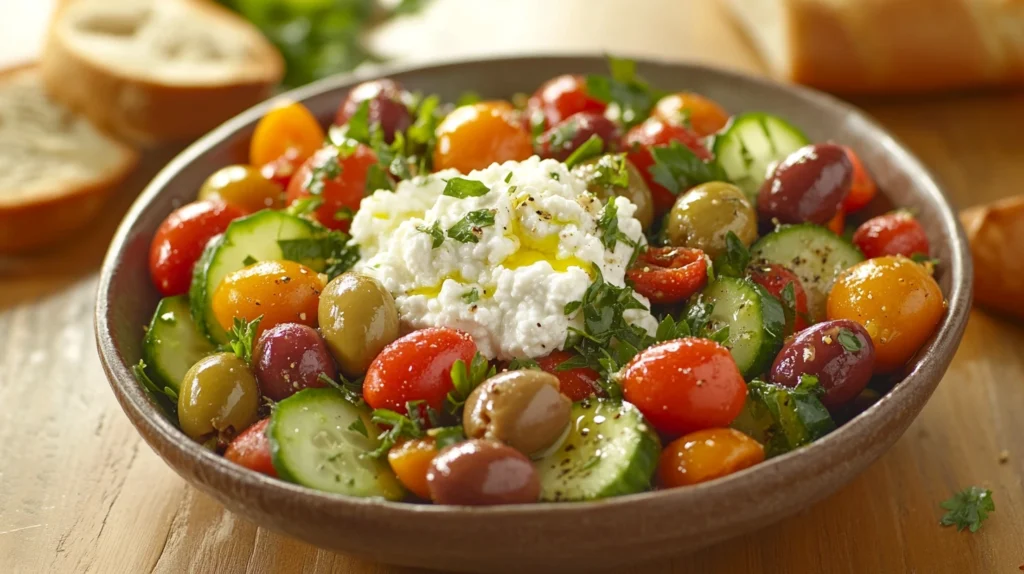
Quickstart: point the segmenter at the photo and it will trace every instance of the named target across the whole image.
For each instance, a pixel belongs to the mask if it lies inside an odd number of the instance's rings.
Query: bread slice
[[[1024,299],[1024,260],[1020,256],[1020,249],[1024,244],[1024,195],[1018,195],[986,205],[971,208],[962,212],[961,219],[969,240],[974,264],[974,297],[975,303],[1024,320],[1024,308],[1021,304]]]
[[[937,89],[1024,84],[1024,0],[726,0],[736,18],[748,33],[774,75],[782,79],[842,93],[912,92]]]
[[[79,229],[97,214],[112,190],[128,175],[138,159],[135,151],[103,134],[87,120],[46,97],[37,69],[31,65],[0,71],[0,253],[19,253],[59,241]]]
[[[60,5],[53,18],[42,61],[43,78],[52,97],[89,117],[97,125],[131,142],[146,145],[189,139],[203,134],[239,112],[267,98],[283,76],[284,64],[279,52],[249,22],[213,2],[200,0],[72,0]]]

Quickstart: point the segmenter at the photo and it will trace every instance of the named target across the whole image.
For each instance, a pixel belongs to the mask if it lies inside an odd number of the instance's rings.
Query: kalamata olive
[[[432,501],[439,504],[464,505],[492,505],[537,502],[540,491],[539,477],[533,465],[526,456],[513,448],[497,442],[477,439],[463,442],[447,448],[434,458],[427,473],[427,482]]]
[[[851,189],[853,166],[845,150],[840,146],[832,144],[814,144],[799,149],[785,158],[764,182],[759,190],[757,206],[762,223],[769,224],[775,219],[780,223],[796,223],[809,222],[822,225],[830,221]]]
[[[391,142],[396,131],[404,131],[411,125],[412,121],[411,115],[407,107],[403,102],[401,86],[396,82],[389,79],[381,79],[362,83],[352,89],[338,110],[335,121],[336,125],[344,125],[358,110],[362,102],[368,101],[368,118],[370,126],[378,122],[384,134],[386,141]]]
[[[701,249],[713,259],[726,251],[726,239],[730,231],[736,234],[743,244],[749,246],[757,237],[757,216],[744,193],[736,186],[723,182],[709,182],[692,188],[677,199],[668,216],[666,234],[670,245]]]
[[[319,378],[320,373],[334,379],[337,373],[334,362],[323,340],[314,328],[297,323],[285,323],[276,325],[261,335],[253,352],[253,370],[263,394],[274,401],[280,401],[305,388],[326,386]]]
[[[190,437],[196,440],[205,440],[212,437],[227,441],[257,421],[260,402],[260,392],[255,376],[244,361],[232,353],[218,353],[201,359],[187,371],[182,381],[178,399],[178,412],[179,426]]]
[[[535,454],[549,447],[563,435],[570,422],[571,400],[559,392],[559,379],[552,374],[537,370],[504,371],[485,381],[470,394],[466,402],[463,414],[463,425],[467,438],[486,438],[501,441],[528,455]]]
[[[600,113],[588,112],[581,112],[573,115],[545,131],[538,139],[541,155],[546,158],[552,158],[563,161],[595,134],[602,139],[605,152],[614,152],[621,137],[617,125]]]
[[[342,373],[351,377],[362,375],[380,351],[399,336],[399,318],[393,297],[377,280],[368,276],[350,272],[340,275],[327,284],[320,296],[318,315],[321,332]]]
[[[209,200],[218,199],[247,211],[254,212],[270,208],[280,208],[284,206],[284,188],[263,176],[260,170],[253,166],[241,165],[232,165],[217,170],[203,183],[198,195],[198,200]]]
[[[830,409],[836,408],[853,399],[865,388],[871,377],[875,360],[875,348],[866,330],[854,321],[842,319],[818,323],[798,333],[785,344],[775,360],[771,370],[771,382],[790,387],[796,387],[800,382],[801,375],[814,375],[825,392],[821,399],[823,404]]]
[[[587,183],[589,191],[603,200],[607,201],[617,196],[624,197],[637,207],[633,215],[641,224],[645,231],[652,225],[654,218],[654,207],[651,192],[638,168],[624,157],[613,155],[605,155],[584,162],[574,168],[572,172]],[[626,186],[620,186],[616,180],[623,167],[627,175]]]

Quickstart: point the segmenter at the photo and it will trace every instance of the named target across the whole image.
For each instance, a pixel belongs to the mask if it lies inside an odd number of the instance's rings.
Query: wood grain
[[[149,157],[146,168],[122,189],[101,223],[73,244],[34,259],[0,260],[0,555],[10,572],[340,572],[394,574],[416,570],[386,567],[327,552],[259,528],[223,510],[216,502],[186,485],[143,444],[115,402],[98,363],[91,330],[96,271],[111,232],[128,203],[169,152]],[[993,573],[1014,571],[1024,560],[1024,392],[1024,329],[976,310],[950,370],[924,412],[892,450],[847,488],[799,515],[754,534],[668,562],[645,563],[640,555],[631,572]],[[695,59],[753,72],[761,70],[754,52],[714,5],[701,1],[599,3],[576,0],[477,3],[471,0],[438,0],[426,15],[399,23],[374,37],[394,55],[430,58],[482,52],[610,50],[641,55]],[[1024,177],[1023,96],[1018,93],[973,93],[910,99],[857,101],[916,152],[946,185],[952,203],[964,207],[1015,193]],[[981,531],[973,535],[938,526],[939,502],[971,483],[992,488],[997,509]]]

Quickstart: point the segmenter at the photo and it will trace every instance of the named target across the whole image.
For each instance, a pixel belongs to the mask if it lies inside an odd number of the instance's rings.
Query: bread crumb
[[[1009,451],[1005,449],[999,453],[999,459],[998,459],[1000,464],[1004,464],[1008,462],[1009,460]]]

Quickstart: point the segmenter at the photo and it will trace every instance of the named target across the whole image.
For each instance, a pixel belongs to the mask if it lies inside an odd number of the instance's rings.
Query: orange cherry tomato
[[[259,169],[246,165],[232,165],[220,169],[209,176],[200,189],[198,196],[198,200],[219,200],[237,207],[249,213],[253,213],[265,209],[279,209],[283,207],[284,189],[279,185],[263,176]]]
[[[853,243],[869,258],[887,255],[901,255],[909,257],[916,254],[929,255],[929,243],[923,227],[911,214],[904,211],[897,211],[869,219],[856,230],[853,236]]]
[[[525,160],[534,154],[530,135],[513,116],[514,110],[509,103],[502,101],[490,101],[459,107],[449,114],[437,127],[437,142],[434,152],[434,170],[453,168],[463,173],[485,168],[494,163]]]
[[[703,429],[728,426],[741,411],[747,394],[746,384],[728,349],[709,339],[689,337],[655,345],[639,353],[623,370],[620,377],[625,399],[636,406],[659,432],[671,435],[680,435]]]
[[[363,385],[363,396],[370,407],[390,409],[407,415],[406,402],[421,400],[432,408],[440,410],[448,393],[454,388],[451,378],[451,368],[456,360],[462,360],[466,365],[470,364],[477,350],[474,340],[464,332],[449,328],[427,328],[409,334],[396,340],[382,350],[368,368]]]
[[[768,263],[753,265],[749,271],[751,279],[762,286],[772,295],[785,304],[783,297],[783,292],[789,284],[793,284],[793,299],[795,315],[792,322],[787,324],[785,331],[786,335],[801,331],[807,327],[809,316],[806,293],[799,279],[795,274],[779,264]]]
[[[210,239],[226,230],[231,221],[245,215],[244,210],[219,200],[199,201],[185,205],[172,212],[161,224],[153,238],[150,248],[149,261],[151,279],[165,297],[187,293],[191,282],[194,266]]]
[[[678,247],[650,247],[639,256],[633,266],[626,271],[626,276],[633,284],[636,292],[659,304],[675,303],[685,300],[705,286],[707,282],[707,263],[703,250]]]
[[[843,235],[845,228],[845,215],[843,209],[840,208],[835,215],[826,225],[828,229],[837,235]]]
[[[580,75],[567,75],[556,76],[544,83],[531,97],[528,102],[527,108],[531,113],[535,110],[539,110],[543,113],[547,127],[552,127],[573,115],[582,112],[587,112],[602,115],[608,105],[590,96],[587,92],[585,78]]]
[[[291,180],[288,187],[286,200],[289,205],[302,198],[318,195],[324,202],[314,213],[317,221],[330,229],[347,231],[351,222],[351,215],[358,210],[361,200],[366,194],[366,183],[369,167],[377,163],[377,155],[367,146],[358,143],[353,149],[340,151],[335,146],[327,146],[319,150],[302,165]]]
[[[844,146],[844,148],[850,160],[853,167],[853,171],[851,187],[849,194],[844,198],[841,209],[847,213],[853,213],[867,206],[877,194],[877,188],[876,184],[864,167],[860,159],[852,149]]]
[[[411,439],[398,444],[390,449],[387,456],[392,469],[403,486],[421,499],[430,500],[430,493],[427,481],[427,473],[433,460],[438,453],[434,438],[428,438]]]
[[[711,159],[712,155],[704,146],[697,135],[687,127],[670,123],[658,118],[650,118],[644,122],[630,129],[623,139],[622,147],[627,153],[627,158],[637,167],[651,191],[657,213],[662,214],[670,210],[677,197],[665,187],[655,182],[649,170],[654,163],[650,148],[668,146],[671,142],[676,141],[691,150],[699,158],[706,161]]]
[[[266,418],[252,425],[232,440],[224,454],[225,458],[248,469],[277,478],[277,473],[272,463],[270,444],[266,431],[270,419]]]
[[[691,485],[715,479],[764,462],[765,454],[763,446],[750,437],[737,430],[729,428],[714,428],[697,431],[686,435],[667,445],[662,452],[659,460],[658,471],[659,482],[664,486],[671,488]]]
[[[324,285],[322,278],[311,269],[298,263],[289,261],[262,261],[228,274],[215,290],[212,303],[212,310],[220,326],[226,330],[230,330],[236,317],[249,321],[261,316],[257,337],[269,328],[282,323],[299,323],[313,327],[317,325],[319,297]]]
[[[576,355],[568,351],[559,350],[536,360],[541,369],[556,376],[559,380],[559,391],[575,402],[596,395],[600,396],[604,394],[602,389],[598,383],[600,375],[592,369],[584,367],[567,370],[557,370],[558,366]]]
[[[924,266],[904,257],[884,256],[859,263],[842,273],[833,286],[827,301],[827,319],[850,319],[862,325],[871,337],[876,350],[875,373],[885,373],[897,370],[906,364],[936,330],[946,307],[940,288]]]
[[[310,156],[323,145],[325,137],[324,131],[317,120],[305,106],[296,102],[283,102],[268,112],[257,124],[250,143],[250,164],[257,166],[263,166],[283,156],[291,150],[295,150],[296,163],[300,163]]]
[[[682,92],[668,95],[659,100],[652,115],[669,123],[691,126],[694,133],[702,137],[713,134],[721,130],[728,123],[729,115],[718,103],[701,95],[690,92]]]

